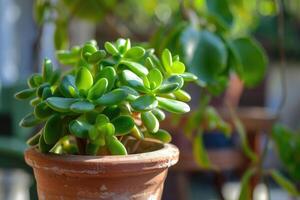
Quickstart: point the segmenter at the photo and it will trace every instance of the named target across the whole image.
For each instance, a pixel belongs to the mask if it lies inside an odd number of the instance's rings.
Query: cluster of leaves
[[[169,50],[165,49],[160,59],[155,56],[153,48],[146,50],[139,46],[131,46],[130,40],[120,39],[113,43],[105,42],[105,50],[99,50],[95,41],[89,41],[81,47],[77,46],[68,51],[62,50],[57,52],[57,57],[60,63],[72,67],[65,73],[54,71],[51,61],[45,58],[42,74],[33,74],[28,80],[28,88],[16,94],[16,98],[21,99],[33,98],[30,103],[34,107],[34,111],[28,115],[20,122],[21,126],[28,127],[46,123],[39,133],[29,140],[29,145],[38,145],[41,152],[70,153],[75,153],[96,155],[100,152],[105,152],[122,155],[127,154],[126,138],[133,137],[139,140],[146,138],[153,138],[165,142],[171,142],[171,137],[168,132],[159,128],[159,122],[165,118],[164,111],[178,114],[187,113],[190,109],[186,102],[190,101],[190,96],[182,88],[185,81],[193,81],[197,79],[193,74],[185,72],[185,65],[180,61],[178,56],[172,56]]]
[[[170,24],[167,30],[163,27],[157,31],[152,40],[152,45],[159,52],[166,48],[168,48],[179,54],[184,59],[189,71],[198,76],[199,80],[198,82],[201,87],[205,87],[211,95],[220,95],[226,89],[231,73],[236,73],[246,86],[252,87],[258,84],[264,77],[266,71],[267,59],[264,51],[255,39],[248,34],[245,29],[237,31],[235,28],[240,20],[241,16],[236,14],[235,10],[246,10],[245,5],[234,2],[214,0],[207,0],[201,5],[197,7],[193,4],[189,5],[185,5],[185,11],[188,15],[188,19],[180,19]]]

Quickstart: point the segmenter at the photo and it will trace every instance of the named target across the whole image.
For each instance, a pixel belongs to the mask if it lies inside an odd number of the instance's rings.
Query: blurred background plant
[[[204,137],[206,131],[218,129],[229,138],[233,137],[232,132],[237,132],[241,139],[241,146],[246,156],[251,160],[250,169],[244,173],[240,195],[240,199],[250,199],[249,182],[254,175],[271,175],[279,185],[284,186],[292,195],[299,195],[292,183],[271,168],[264,169],[264,162],[271,145],[274,141],[280,153],[285,151],[284,145],[280,145],[278,138],[288,132],[285,128],[274,129],[278,135],[264,141],[264,153],[260,156],[256,155],[250,147],[246,137],[247,131],[241,124],[235,110],[243,100],[242,93],[247,88],[255,88],[264,83],[268,69],[268,57],[274,62],[282,61],[281,67],[285,65],[285,60],[297,60],[300,50],[296,44],[299,40],[299,13],[300,1],[284,0],[259,0],[255,1],[237,0],[232,1],[210,0],[185,0],[177,1],[165,0],[161,1],[131,0],[57,0],[34,0],[34,15],[38,26],[33,44],[33,63],[31,71],[41,71],[38,64],[45,54],[51,58],[51,47],[59,50],[95,37],[100,47],[104,41],[111,41],[119,37],[129,37],[146,47],[153,47],[159,55],[164,48],[168,48],[180,56],[185,62],[189,70],[198,76],[199,82],[195,85],[186,87],[191,90],[196,101],[192,102],[193,113],[183,119],[174,116],[170,117],[174,124],[184,121],[184,126],[186,138],[193,143],[195,161],[203,168],[215,170],[215,166],[211,163],[204,144]],[[270,96],[268,100],[276,114],[281,114],[282,105],[287,97],[285,85],[281,83],[280,87],[284,89],[282,93],[278,92],[278,85],[276,85],[276,98],[264,90],[259,92]],[[218,113],[216,104],[222,107],[227,107],[227,111],[235,121],[231,127]],[[294,162],[289,162],[279,153],[285,166],[290,170]],[[255,38],[259,40],[268,52],[267,56],[260,44]],[[251,94],[254,98],[265,98]],[[280,71],[280,73],[284,77],[284,71]],[[25,79],[25,73],[20,77]],[[283,101],[279,96],[284,95]]]

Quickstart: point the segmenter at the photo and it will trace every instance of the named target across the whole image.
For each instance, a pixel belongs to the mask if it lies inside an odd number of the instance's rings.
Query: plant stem
[[[86,147],[87,143],[85,139],[83,139],[76,137],[76,141],[78,148],[80,156],[81,155],[86,155]]]

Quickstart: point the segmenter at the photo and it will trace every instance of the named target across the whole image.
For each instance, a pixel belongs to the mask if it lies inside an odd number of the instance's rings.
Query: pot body
[[[134,154],[126,156],[86,156],[64,155],[48,155],[40,153],[34,148],[28,149],[25,153],[25,160],[33,169],[37,183],[38,195],[40,200],[93,200],[99,199],[112,200],[157,200],[161,199],[164,183],[167,173],[169,167],[177,163],[179,154],[178,148],[170,144],[164,144],[161,149],[145,153]]]

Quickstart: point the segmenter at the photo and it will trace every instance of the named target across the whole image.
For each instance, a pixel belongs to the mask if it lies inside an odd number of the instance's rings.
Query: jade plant
[[[17,99],[25,99],[32,98],[30,103],[33,108],[33,112],[24,117],[19,124],[23,127],[31,127],[36,126],[40,128],[37,134],[28,140],[28,145],[37,146],[40,151],[44,153],[50,152],[60,154],[107,155],[124,155],[135,152],[137,150],[126,145],[129,138],[135,138],[137,144],[146,138],[151,138],[166,143],[171,141],[171,137],[168,132],[159,128],[159,122],[165,118],[165,111],[172,113],[180,114],[188,112],[190,108],[186,102],[190,101],[190,95],[181,89],[186,81],[193,81],[197,79],[195,75],[185,72],[185,66],[176,55],[172,56],[171,52],[166,48],[163,52],[160,59],[155,55],[153,49],[145,49],[140,46],[132,46],[129,39],[119,39],[114,43],[106,42],[103,49],[98,48],[96,41],[88,41],[82,46],[76,46],[69,50],[61,50],[56,53],[59,63],[66,66],[64,72],[54,70],[52,62],[48,59],[43,60],[42,74],[33,74],[28,80],[28,88],[19,92],[15,95]]]

